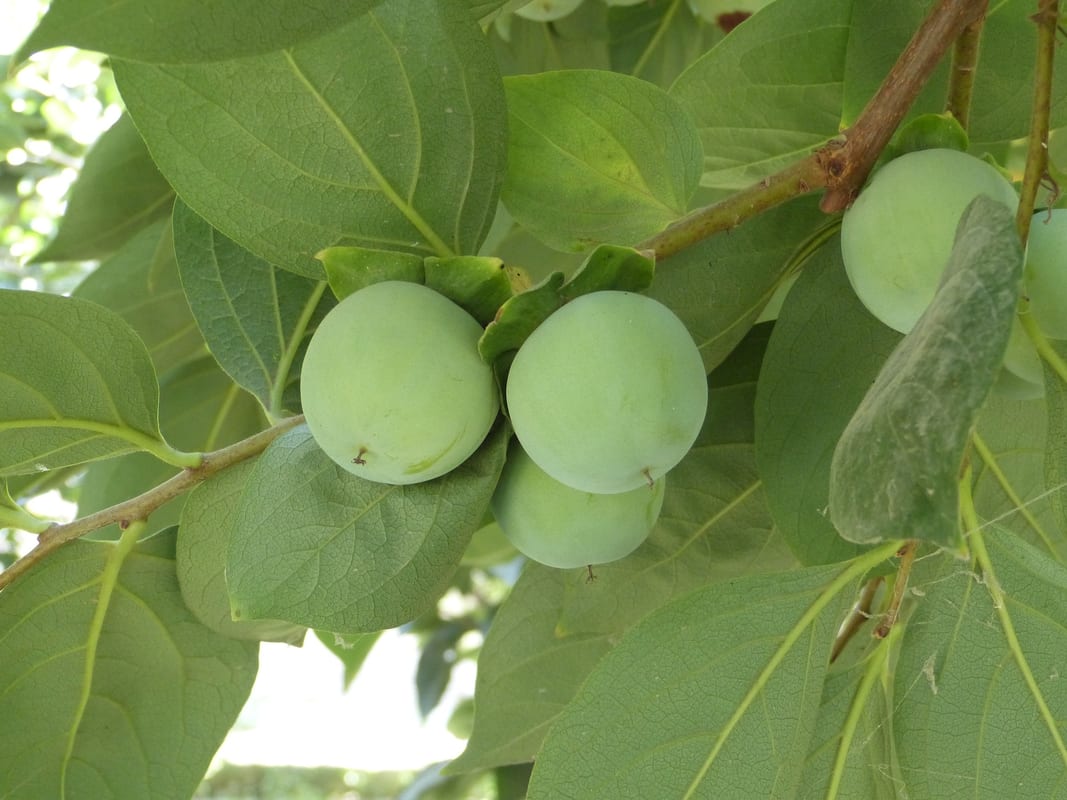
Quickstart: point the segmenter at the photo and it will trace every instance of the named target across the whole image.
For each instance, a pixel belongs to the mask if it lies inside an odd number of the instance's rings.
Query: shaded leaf
[[[61,45],[69,45],[131,59],[167,63],[195,62],[231,58],[274,50],[325,34],[376,5],[378,0],[225,0],[206,6],[196,0],[141,0],[137,2],[106,0],[52,0],[48,11],[12,59],[17,64],[35,52]]]
[[[700,350],[705,366],[709,371],[722,362],[756,321],[778,286],[797,265],[798,242],[813,236],[824,220],[814,198],[802,198],[748,220],[736,229],[710,237],[658,264],[656,277],[647,294],[671,308],[685,323]]]
[[[722,37],[721,29],[694,16],[686,5],[692,7],[692,3],[672,2],[647,3],[642,2],[628,6],[614,6],[608,9],[608,43],[612,70],[634,75],[667,89],[681,73]]]
[[[174,199],[174,191],[156,167],[135,127],[127,115],[123,116],[99,138],[88,154],[77,179],[71,188],[70,198],[54,239],[31,259],[35,262],[96,259],[114,252],[140,230],[168,214]]]
[[[902,337],[869,314],[854,294],[841,261],[839,239],[835,236],[812,256],[786,299],[771,336],[756,397],[756,459],[774,522],[802,564],[820,564],[846,560],[861,552],[859,547],[842,539],[826,515],[829,498],[830,466],[834,447],[886,358]]]
[[[191,308],[210,350],[224,370],[242,387],[254,395],[271,415],[281,416],[285,410],[284,393],[287,386],[293,383],[310,333],[333,304],[332,298],[322,299],[327,285],[276,268],[228,239],[179,201],[174,212],[175,247],[182,283]]]
[[[499,426],[469,461],[439,479],[406,486],[381,485],[355,477],[324,455],[304,425],[280,437],[260,456],[242,497],[227,559],[227,576],[234,619],[279,619],[326,630],[345,632],[370,632],[400,625],[426,610],[446,588],[475,529],[480,525],[503,464],[506,441],[504,426]]]
[[[1043,360],[1048,414],[1048,437],[1044,468],[1044,483],[1050,493],[1051,523],[1057,531],[1060,537],[1067,537],[1067,384]],[[1067,344],[1056,347],[1061,357],[1067,356]]]
[[[413,0],[407,3],[386,3],[326,35],[290,49],[242,59],[194,65],[159,66],[116,60],[113,68],[124,99],[156,162],[190,207],[227,236],[271,263],[319,279],[324,271],[312,255],[331,245],[354,245],[442,256],[475,253],[491,222],[506,155],[504,95],[492,56],[479,27],[462,5],[438,0]]]
[[[501,198],[514,218],[546,243],[563,251],[582,251],[603,242],[632,243],[656,232],[685,213],[700,176],[701,144],[687,114],[665,92],[644,81],[610,72],[574,70],[508,77],[505,81],[509,118],[508,171]]]
[[[599,663],[554,724],[537,757],[530,786],[530,800],[545,798],[666,797],[716,798],[790,796],[797,788],[818,710],[829,653],[844,607],[840,590],[856,585],[845,581],[856,569],[813,567],[787,573],[742,578],[708,586],[678,598],[644,619]]]
[[[5,335],[0,338],[0,476],[34,472],[102,458],[136,450],[169,451],[159,432],[157,418],[159,391],[150,357],[140,339],[117,314],[89,301],[35,292],[0,289],[0,319],[4,319]]]
[[[175,560],[177,576],[185,604],[201,623],[217,633],[237,639],[285,642],[294,645],[302,645],[306,629],[289,623],[266,620],[236,621],[231,619],[225,573],[226,555],[238,508],[239,500],[254,465],[254,459],[233,466],[202,483],[188,495],[182,507],[180,524],[177,535]]]
[[[223,638],[199,624],[183,604],[175,576],[172,532],[147,539],[128,552],[113,543],[72,542],[4,590],[0,611],[0,635],[5,655],[0,664],[0,716],[12,723],[0,727],[0,793],[9,798],[100,797],[138,799],[189,797],[195,791],[215,751],[234,722],[251,689],[257,668],[257,645]]]
[[[1067,753],[1061,741],[1067,737],[1067,696],[1062,687],[1067,661],[1061,644],[1067,631],[1067,569],[995,525],[983,534],[1004,599],[1004,608],[1018,637],[1018,650],[1010,644],[985,579],[951,559],[939,558],[921,578],[922,595],[908,624],[895,669],[893,720],[901,771],[910,797],[997,799],[1008,797],[1058,797],[1067,779]],[[1060,742],[1056,742],[1037,708],[1037,699],[1019,666],[1023,658],[1039,692],[1056,720]]]
[[[72,294],[76,297],[92,301],[115,311],[135,330],[147,347],[157,373],[161,375],[204,353],[205,344],[187,303],[181,284],[175,259],[173,234],[169,221],[161,220],[138,232],[82,281]]]
[[[958,551],[963,547],[957,522],[959,466],[975,419],[1000,369],[1014,316],[1022,270],[1022,254],[1011,209],[983,194],[970,203],[961,217],[953,250],[934,299],[913,329],[892,352],[838,442],[830,467],[830,518],[844,538],[857,544],[912,537]]]
[[[696,124],[703,145],[704,159],[702,185],[731,189],[741,189],[785,167],[838,133],[852,0],[836,0],[816,4],[801,0],[778,0],[751,17],[681,74],[669,92],[689,112]]]

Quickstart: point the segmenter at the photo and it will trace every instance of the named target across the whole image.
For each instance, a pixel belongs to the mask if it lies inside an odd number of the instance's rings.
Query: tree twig
[[[1017,228],[1022,243],[1027,241],[1038,190],[1048,171],[1048,145],[1053,69],[1058,19],[1058,0],[1039,0],[1039,10],[1031,19],[1037,23],[1037,57],[1034,80],[1034,93],[1026,161],[1016,221]]]
[[[884,580],[884,576],[878,576],[868,581],[863,590],[859,600],[842,626],[834,642],[830,658],[831,664],[837,659],[848,643],[862,627],[872,616],[871,611],[876,595]]]
[[[968,129],[971,104],[978,60],[981,34],[985,20],[984,10],[981,16],[966,26],[955,42],[947,96],[946,109],[957,121],[964,130]]]
[[[204,454],[199,467],[185,469],[173,477],[138,496],[66,524],[51,526],[40,534],[38,543],[33,549],[0,574],[0,590],[10,584],[35,564],[64,545],[100,528],[117,523],[123,527],[136,520],[144,520],[165,503],[187,492],[206,479],[236,464],[262,452],[277,437],[304,421],[303,415],[285,419],[272,427],[224,448]]]
[[[919,28],[853,126],[840,136],[807,157],[720,202],[695,210],[657,234],[636,245],[638,249],[652,250],[660,261],[685,249],[716,233],[731,229],[746,220],[796,197],[824,188],[828,189],[820,207],[828,213],[839,212],[849,205],[902,119],[944,54],[962,32],[984,16],[986,0],[941,0]]]

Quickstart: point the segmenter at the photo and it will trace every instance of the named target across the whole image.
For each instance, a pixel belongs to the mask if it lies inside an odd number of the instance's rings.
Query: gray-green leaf
[[[113,252],[138,231],[169,212],[174,196],[174,191],[155,166],[139,134],[127,115],[123,116],[100,137],[87,156],[78,178],[73,185],[66,210],[61,218],[55,238],[33,257],[34,262],[96,259]]]
[[[829,511],[831,519],[843,538],[859,544],[913,537],[957,551],[963,549],[957,519],[960,464],[974,421],[1000,369],[1015,312],[1022,267],[1022,254],[1011,209],[982,194],[963,212],[952,253],[934,300],[912,330],[888,358],[838,442],[831,462]]]

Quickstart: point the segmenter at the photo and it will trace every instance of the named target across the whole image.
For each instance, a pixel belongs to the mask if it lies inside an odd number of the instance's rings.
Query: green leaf
[[[977,414],[1000,369],[1016,308],[1022,267],[1022,254],[1011,209],[982,194],[962,213],[952,253],[934,300],[912,330],[888,358],[838,442],[831,463],[829,517],[845,539],[859,544],[912,537],[960,552],[963,546],[957,522],[959,466]]]
[[[1059,376],[1043,360],[1048,414],[1047,419],[1047,446],[1044,465],[1044,483],[1048,492],[1051,511],[1051,524],[1058,533],[1060,538],[1067,537],[1067,383]],[[1061,357],[1067,356],[1067,346],[1061,344],[1057,349]]]
[[[182,458],[161,439],[157,419],[159,390],[150,358],[141,340],[118,315],[89,301],[41,293],[0,289],[0,319],[4,319],[5,335],[0,338],[0,476],[20,474],[85,462],[136,450],[147,450],[174,461]]]
[[[1063,642],[1067,627],[1067,569],[995,525],[982,533],[1003,595],[1003,608],[997,611],[986,576],[978,576],[952,559],[938,559],[921,579],[921,594],[907,628],[895,670],[894,733],[909,797],[988,799],[1061,796],[1067,777],[1067,753],[1062,744],[1067,735],[1067,695],[1063,690]],[[1039,712],[1039,702],[1045,702],[1056,720],[1059,743]],[[1001,612],[1011,620],[1018,646],[1012,644],[1004,628]],[[1036,682],[1029,686],[1024,668]]]
[[[209,356],[186,365],[164,377],[161,382],[160,427],[168,440],[185,449],[200,452],[215,450],[258,432],[263,426],[261,409],[253,398],[239,389]],[[81,479],[78,497],[79,513],[83,515],[96,512],[153,488],[175,474],[177,469],[147,453],[132,453],[105,462],[92,464]],[[186,497],[181,495],[155,511],[150,518],[152,529],[157,530],[177,522]],[[92,536],[117,539],[117,529],[113,525]]]
[[[0,478],[0,528],[12,528],[40,534],[52,524],[46,520],[37,517],[22,508],[11,495],[6,480]],[[3,567],[9,566],[5,561]]]
[[[257,668],[257,645],[223,638],[199,624],[183,604],[175,574],[172,532],[134,545],[128,538],[122,544],[76,542],[67,545],[4,590],[0,611],[0,638],[5,652],[0,664],[0,715],[8,723],[0,727],[0,795],[11,798],[105,797],[134,799],[191,797],[250,692]]]
[[[277,439],[258,460],[241,499],[227,559],[227,574],[233,619],[280,619],[320,629],[344,632],[370,632],[403,624],[426,610],[447,587],[473,531],[480,525],[503,463],[506,441],[502,426],[488,438],[477,453],[457,469],[433,481],[405,486],[378,484],[358,478],[327,459],[303,425]]]
[[[278,641],[300,646],[307,629],[290,623],[267,620],[235,621],[231,619],[225,572],[226,557],[231,533],[235,524],[240,496],[246,486],[255,460],[243,462],[220,473],[203,483],[189,494],[182,508],[176,546],[176,571],[184,602],[200,623],[217,633],[236,639]]]
[[[175,249],[182,282],[189,304],[211,352],[225,371],[241,386],[255,396],[271,415],[281,416],[285,410],[283,396],[286,387],[294,381],[309,333],[333,305],[332,298],[322,301],[327,285],[276,268],[228,239],[180,202],[175,207],[174,222]]]
[[[382,632],[376,632],[364,634],[340,634],[323,631],[314,631],[317,637],[342,663],[344,667],[344,673],[342,681],[342,688],[347,690],[351,685],[366,658],[379,638]]]
[[[513,296],[512,281],[508,269],[499,258],[482,256],[459,256],[445,259],[429,256],[425,261],[426,285],[442,294],[463,308],[484,326],[491,322],[502,305]]]
[[[777,287],[797,265],[798,242],[809,238],[825,220],[814,198],[802,198],[748,220],[732,231],[712,236],[661,263],[648,294],[671,308],[685,323],[698,347],[708,372],[723,361],[756,321]]]
[[[78,178],[73,185],[65,213],[61,217],[55,238],[33,257],[33,262],[97,259],[114,252],[140,230],[169,213],[174,197],[174,191],[155,166],[141,138],[128,116],[124,115],[99,138],[87,156]]]
[[[608,43],[612,70],[633,75],[665,88],[669,87],[680,74],[723,36],[720,29],[694,16],[686,0],[670,0],[670,2],[643,3],[627,6],[614,6],[608,9]]]
[[[549,23],[533,21],[510,14],[500,16],[492,27],[492,43],[503,75],[530,74],[565,69],[610,69],[607,41],[607,6],[596,2],[583,2],[573,13]]]
[[[320,36],[357,17],[377,4],[378,0],[225,0],[206,6],[196,0],[140,0],[136,2],[115,2],[111,0],[53,0],[46,14],[12,59],[14,64],[19,64],[35,52],[61,45],[69,45],[141,61],[172,63],[210,61],[267,52]]]
[[[970,106],[968,132],[975,154],[980,154],[991,143],[1017,139],[1029,133],[1037,36],[1033,19],[1034,7],[1030,0],[1006,0],[991,4],[983,20],[979,63]],[[928,0],[907,0],[886,8],[856,2],[850,25],[842,117],[842,124],[852,124],[862,109],[873,95],[898,56],[930,10]],[[909,111],[909,118],[924,113],[943,112],[949,76],[949,61],[946,57],[934,73]],[[1054,72],[1056,78],[1051,93],[1052,128],[1067,124],[1067,96],[1063,75],[1067,56],[1057,48]]]
[[[147,347],[157,373],[161,375],[205,353],[205,344],[187,303],[180,281],[174,253],[173,233],[169,220],[160,220],[135,234],[110,257],[86,277],[73,292],[73,296],[103,305],[118,313],[138,334]]]
[[[510,351],[517,350],[530,334],[562,304],[560,289],[565,279],[562,272],[554,272],[538,285],[511,298],[500,309],[494,321],[488,325],[478,344],[480,354],[486,362],[492,364]]]
[[[705,587],[677,599],[640,622],[596,667],[553,726],[535,761],[529,800],[548,798],[665,797],[781,797],[796,791],[818,711],[829,651],[858,573],[858,563],[847,567],[815,567],[769,576],[746,577]]]
[[[563,251],[582,251],[604,242],[633,243],[656,232],[685,213],[700,176],[701,144],[688,116],[668,94],[644,81],[610,72],[577,70],[508,77],[505,81],[509,118],[508,171],[501,197],[514,218],[546,243]]]
[[[639,251],[633,248],[613,245],[599,245],[586,259],[570,279],[560,289],[560,295],[566,300],[571,300],[583,294],[604,290],[639,292],[646,290],[652,283],[655,270],[654,251]]]
[[[349,295],[374,283],[392,280],[425,283],[424,259],[413,254],[358,247],[329,247],[315,255],[323,264],[331,290],[338,299],[343,299]]]
[[[414,0],[405,4],[387,3],[325,36],[290,49],[242,59],[187,66],[159,66],[116,60],[113,68],[124,99],[156,162],[190,207],[227,236],[272,264],[320,279],[324,271],[313,255],[331,245],[353,245],[441,256],[475,253],[492,220],[506,155],[504,95],[491,52],[479,28],[462,5],[441,0]]]
[[[704,152],[702,185],[730,189],[741,189],[791,164],[838,133],[852,0],[812,3],[807,0],[778,0],[752,16],[684,72],[669,91],[691,115],[699,130]]]
[[[530,761],[537,752],[552,722],[571,700],[584,678],[601,657],[611,649],[612,641],[608,635],[568,632],[557,627],[570,573],[529,562],[496,616],[479,657],[475,694],[475,714],[474,729],[464,753],[448,766],[448,772],[463,772]]]
[[[886,358],[902,337],[870,315],[855,296],[843,267],[838,237],[834,237],[814,254],[787,297],[773,331],[760,378],[756,401],[756,457],[768,504],[778,528],[802,564],[821,564],[847,560],[860,552],[860,548],[842,539],[827,517],[831,457],[835,445]]]
[[[831,666],[823,686],[821,704],[797,797],[801,800],[824,800],[829,797],[875,800],[898,800],[898,779],[894,772],[894,754],[891,704],[885,686],[891,683],[892,674],[888,662],[891,647],[882,640],[866,637],[870,644],[864,657],[845,667]]]

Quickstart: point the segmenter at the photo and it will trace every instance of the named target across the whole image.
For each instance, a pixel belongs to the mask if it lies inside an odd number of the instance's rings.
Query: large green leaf
[[[213,631],[232,638],[269,641],[280,641],[298,645],[302,643],[306,629],[292,624],[267,620],[245,621],[232,621],[225,576],[226,554],[236,517],[240,496],[247,482],[255,461],[245,461],[209,479],[190,493],[182,509],[176,544],[176,572],[185,603],[198,620]]]
[[[168,441],[187,450],[202,452],[214,450],[254,434],[263,427],[261,410],[253,398],[240,390],[209,356],[188,364],[165,376],[161,382],[160,426]],[[147,453],[131,453],[121,457],[90,465],[81,481],[78,497],[79,513],[83,515],[96,512],[153,488],[176,473],[176,468]],[[177,523],[185,496],[181,496],[153,512],[149,522],[155,530]],[[117,537],[117,529],[113,526],[93,535],[108,538]]]
[[[271,51],[325,34],[376,5],[379,0],[217,0],[206,6],[198,0],[52,0],[47,13],[13,58],[13,63],[19,63],[35,52],[61,45],[70,45],[126,58],[153,62],[174,63],[209,61]]]
[[[327,285],[276,268],[228,239],[179,201],[174,210],[175,246],[182,283],[192,311],[212,353],[226,372],[241,386],[251,392],[272,415],[280,416],[284,410],[284,390],[294,379],[310,332],[334,302],[330,295],[321,303]]]
[[[1047,447],[1044,466],[1045,478],[1051,512],[1051,523],[1059,537],[1067,537],[1067,382],[1046,364],[1044,368],[1048,412]],[[1060,343],[1057,349],[1062,357],[1067,356],[1067,344]]]
[[[971,143],[979,154],[990,143],[1017,139],[1029,133],[1037,36],[1032,14],[1037,10],[1031,0],[1004,0],[990,4],[982,25],[979,62],[976,72],[968,128]],[[843,124],[853,124],[931,8],[929,0],[908,0],[885,6],[856,2],[850,25],[842,117]],[[909,116],[943,111],[949,76],[949,58],[945,58],[909,111]],[[1067,122],[1067,100],[1062,67],[1067,65],[1067,54],[1056,48],[1055,82],[1051,94],[1052,125],[1057,128]]]
[[[730,189],[743,188],[788,165],[838,133],[852,0],[829,0],[815,4],[807,0],[778,0],[752,16],[684,72],[672,86],[671,93],[693,117],[700,132],[704,151],[703,185]]]
[[[682,72],[722,37],[721,29],[692,14],[686,0],[669,0],[669,2],[639,3],[626,6],[614,6],[608,9],[608,41],[612,70],[631,74],[665,88],[669,87]]]
[[[600,243],[632,244],[658,231],[684,214],[701,175],[701,142],[687,114],[670,96],[650,83],[602,70],[572,70],[510,77],[505,80],[509,119],[508,171],[501,197],[513,217],[545,242],[563,251],[584,251]]]
[[[135,234],[112,255],[86,277],[73,292],[73,296],[92,301],[116,311],[137,333],[145,344],[158,374],[162,375],[174,368],[204,353],[205,343],[192,316],[181,285],[174,253],[174,243],[170,221],[160,220]]]
[[[658,798],[787,797],[797,790],[818,712],[829,652],[847,601],[856,585],[857,565],[846,567],[813,567],[789,573],[747,577],[712,585],[675,599],[628,632],[618,646],[600,661],[553,726],[535,762],[529,798]]]
[[[447,768],[452,773],[532,761],[555,718],[563,711],[595,664],[613,647],[612,635],[561,630],[559,620],[569,582],[568,573],[530,562],[495,617],[479,657],[476,687],[474,729],[464,753]]]
[[[257,669],[257,645],[220,637],[197,622],[183,604],[175,574],[173,531],[135,545],[81,542],[69,544],[4,590],[0,607],[0,635],[4,656],[0,664],[0,794],[12,800],[73,797],[127,799],[190,797],[249,694]]]
[[[169,213],[174,196],[173,190],[157,169],[133,123],[125,115],[100,137],[87,156],[78,178],[72,187],[66,210],[61,218],[55,238],[33,258],[35,262],[94,259],[109,255],[139,230]]]
[[[469,460],[440,479],[406,486],[385,485],[360,479],[328,459],[303,425],[275,440],[259,459],[242,495],[228,553],[226,570],[233,619],[277,619],[335,632],[368,632],[393,627],[413,619],[428,608],[446,588],[473,533],[483,519],[505,457],[506,437],[501,425]]]
[[[906,538],[919,539],[957,550],[962,547],[957,519],[960,464],[975,418],[1000,369],[1016,308],[1023,261],[1012,210],[982,194],[962,213],[952,253],[935,297],[916,325],[889,357],[838,441],[830,467],[830,518],[844,539],[860,543]]]
[[[160,66],[115,60],[115,75],[127,106],[159,167],[189,206],[227,236],[273,264],[317,278],[324,274],[313,254],[330,245],[354,245],[443,256],[474,253],[489,227],[503,173],[506,147],[504,95],[491,52],[478,26],[462,5],[441,0],[414,0],[404,3],[387,3],[329,34],[306,44],[260,56],[198,65]]]
[[[844,560],[860,552],[858,547],[841,539],[826,516],[832,450],[884,361],[902,337],[869,314],[854,294],[841,261],[839,241],[835,236],[813,255],[785,302],[775,326],[764,362],[756,399],[756,457],[769,507],[779,530],[803,564],[820,564]]]
[[[686,325],[694,339],[709,371],[723,361],[753,325],[778,285],[793,266],[798,243],[813,233],[823,219],[813,198],[805,198],[782,206],[747,221],[735,230],[710,237],[660,263],[649,294],[672,309]]]
[[[143,343],[120,316],[90,301],[41,293],[0,289],[0,318],[4,323],[4,336],[0,338],[0,476],[26,473],[75,464],[136,450],[166,453],[170,450],[160,437],[157,419],[159,391],[151,361]]]
[[[989,589],[990,577],[977,575],[951,559],[940,559],[929,572],[920,576],[918,607],[909,621],[895,669],[893,722],[902,773],[909,797],[985,800],[1062,797],[1067,780],[1067,696],[1063,677],[1067,663],[1062,643],[1067,635],[1067,570],[1010,533],[994,526],[983,534],[1004,602],[999,610]],[[1056,721],[1054,728],[1039,708],[1043,703]],[[1004,619],[1009,619],[1014,637],[1005,628]]]

